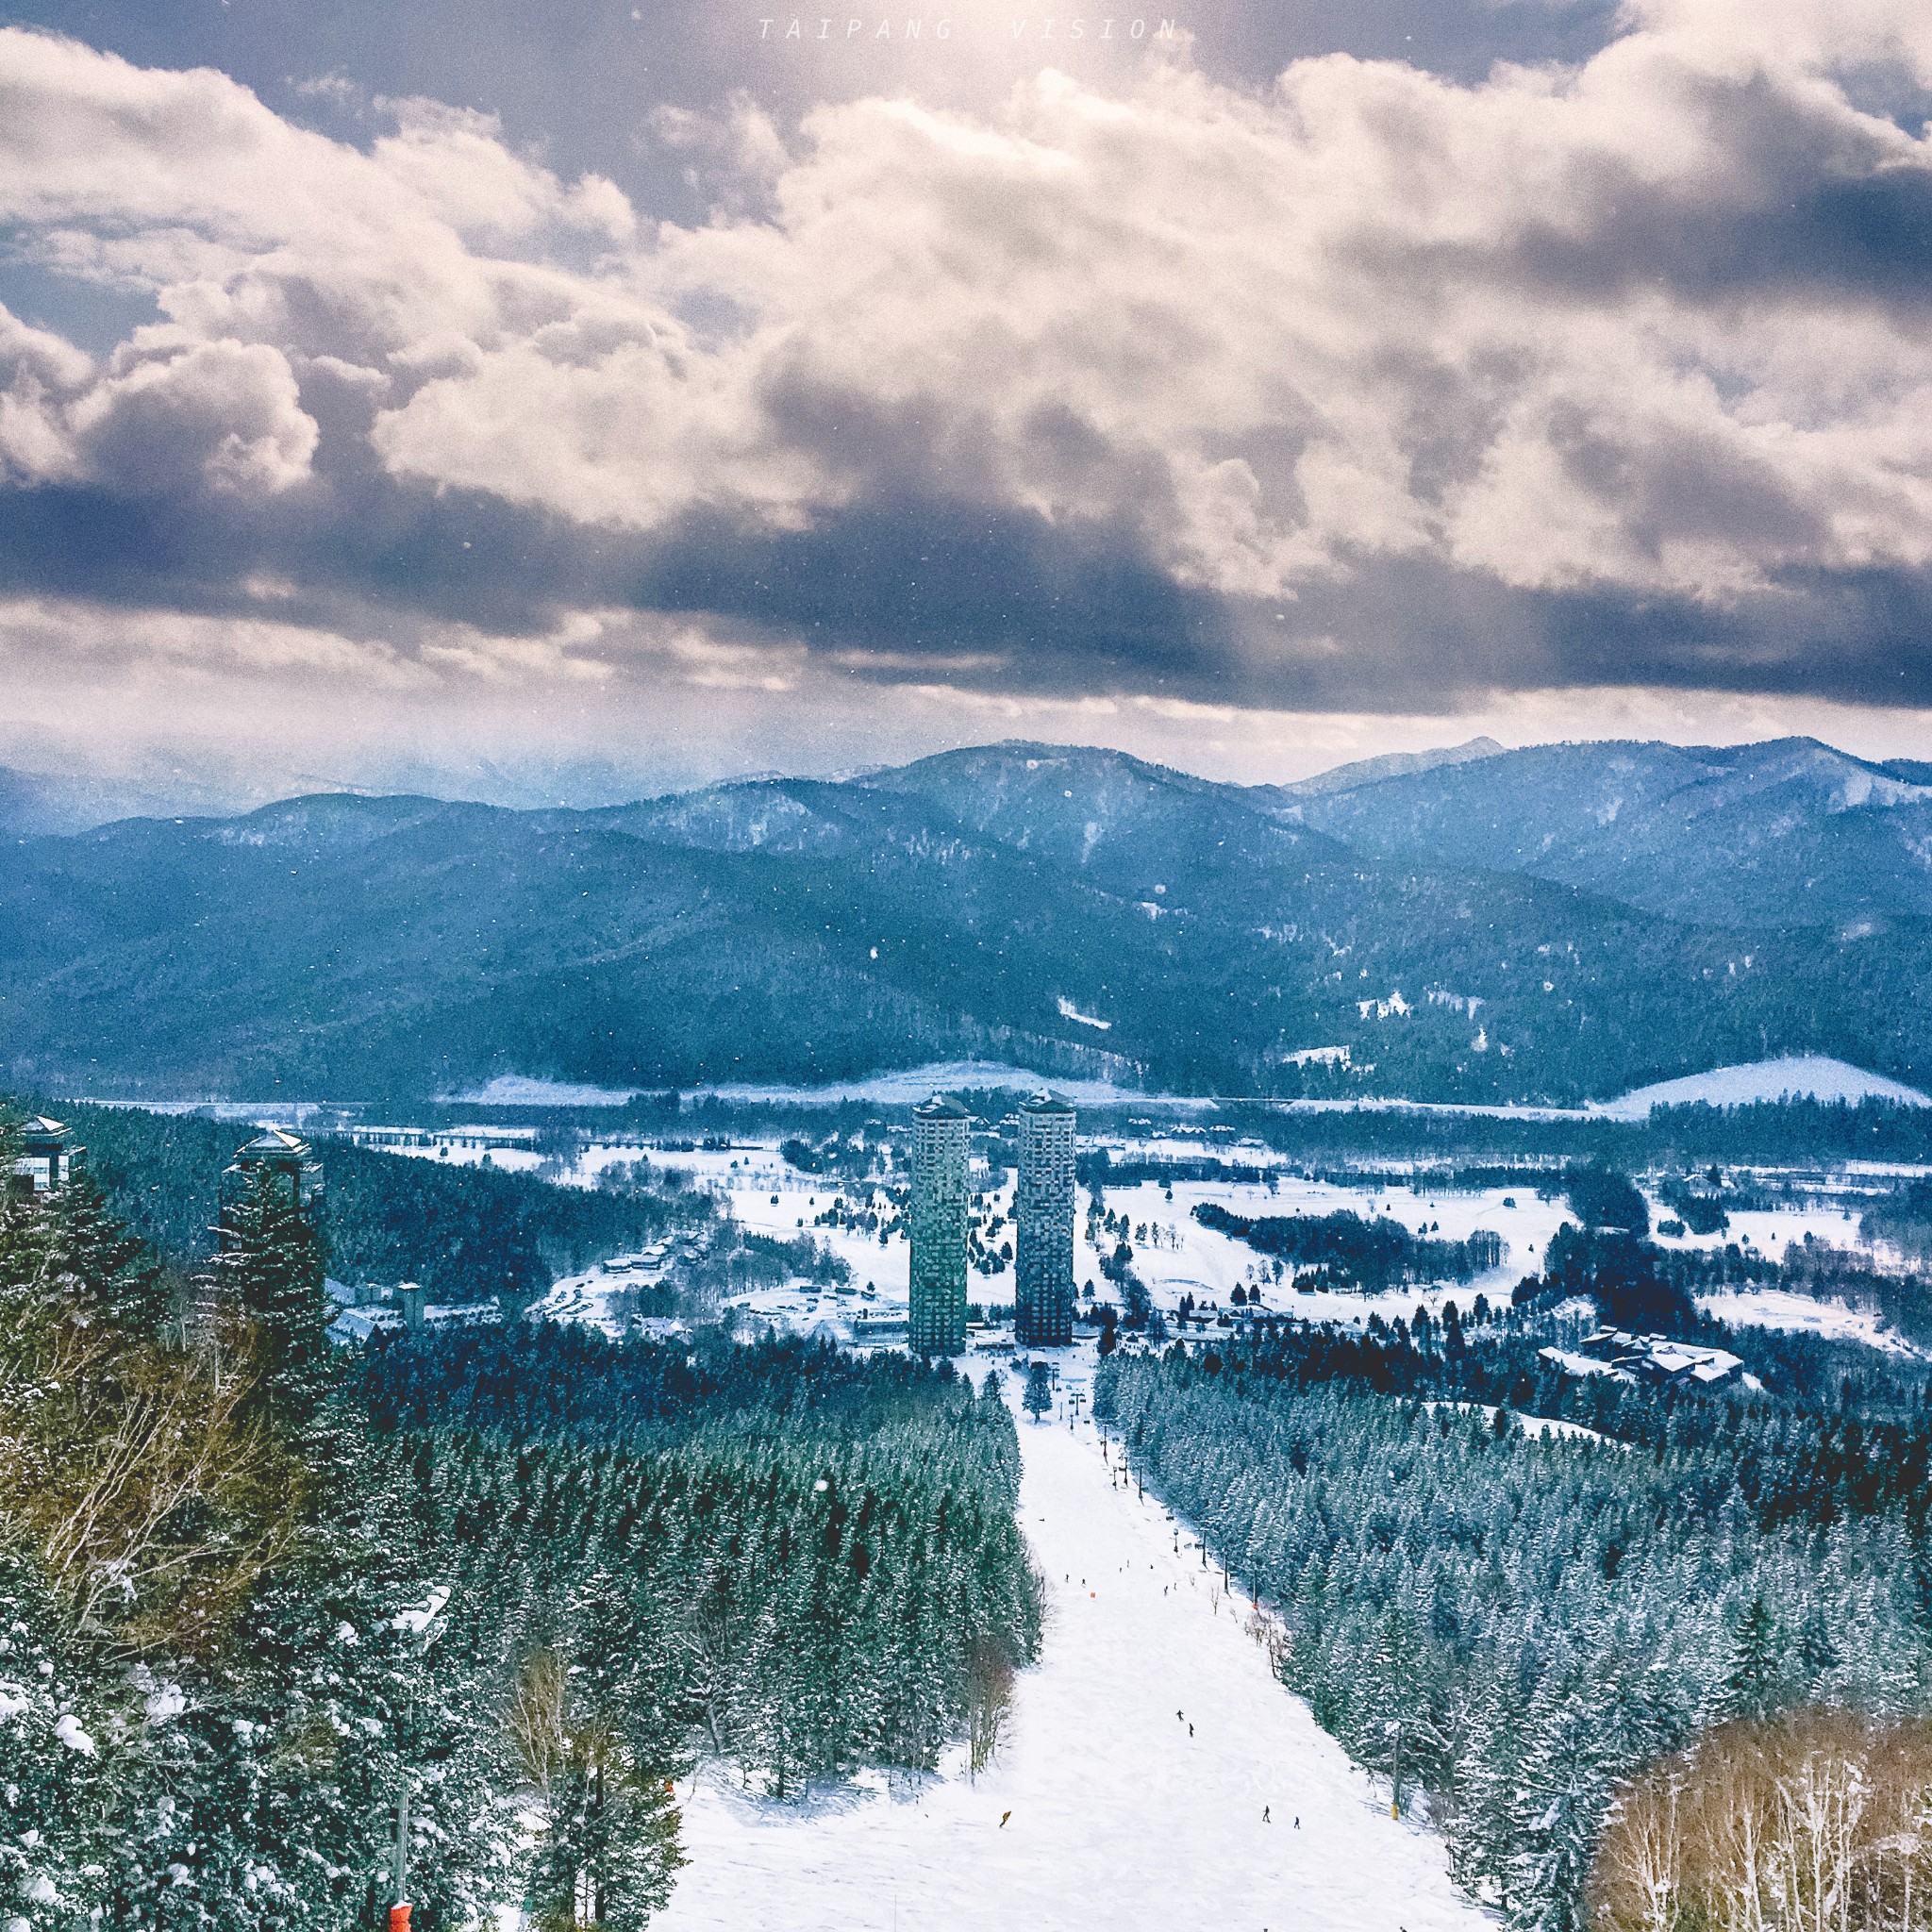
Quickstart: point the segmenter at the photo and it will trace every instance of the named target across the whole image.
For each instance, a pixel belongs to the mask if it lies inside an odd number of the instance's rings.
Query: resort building
[[[1058,1347],[1071,1344],[1074,1308],[1075,1116],[1073,1107],[1050,1093],[1040,1092],[1020,1107],[1015,1216],[1017,1224],[1015,1254],[1016,1278],[1015,1341],[1021,1347]]]
[[[958,1355],[965,1347],[970,1114],[958,1103],[938,1094],[914,1109],[911,1162],[909,1334],[911,1349],[922,1354]]]

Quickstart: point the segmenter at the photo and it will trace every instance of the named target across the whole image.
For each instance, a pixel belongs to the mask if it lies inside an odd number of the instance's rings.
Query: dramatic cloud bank
[[[1625,684],[1924,705],[1932,683],[1932,12],[1917,0],[1649,0],[1582,66],[1498,69],[1479,85],[1341,56],[1299,61],[1258,91],[1207,79],[1179,42],[1108,92],[1045,69],[979,114],[891,97],[824,106],[782,127],[747,104],[716,121],[658,116],[717,208],[705,225],[658,224],[603,179],[560,180],[480,115],[417,100],[385,103],[391,131],[360,149],[291,125],[220,73],[146,71],[54,36],[0,31],[0,216],[15,252],[58,275],[153,297],[158,316],[101,359],[0,309],[0,591],[43,612],[66,600],[197,620],[128,628],[128,639],[268,623],[324,637],[393,683],[486,674],[697,680],[758,653],[876,681],[1056,697],[1133,694],[1254,706],[1425,711],[1514,691]]]

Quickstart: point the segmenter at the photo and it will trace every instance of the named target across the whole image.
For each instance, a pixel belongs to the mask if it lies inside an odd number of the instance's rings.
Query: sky
[[[1051,16],[1009,0],[823,17],[695,0],[58,0],[0,14],[0,764],[120,776],[169,798],[239,801],[341,785],[578,804],[754,771],[834,772],[1000,737],[1105,743],[1213,775],[1262,781],[1488,733],[1506,743],[1625,735],[1718,742],[1807,731],[1872,758],[1932,756],[1932,14],[1921,0],[1322,0]]]

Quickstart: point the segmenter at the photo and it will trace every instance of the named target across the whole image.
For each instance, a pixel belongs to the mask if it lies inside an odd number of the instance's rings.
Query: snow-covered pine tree
[[[244,1322],[258,1407],[273,1429],[296,1437],[308,1425],[337,1378],[338,1363],[326,1332],[334,1313],[325,1291],[324,1253],[309,1212],[291,1202],[284,1180],[264,1166],[253,1172],[241,1196],[224,1208],[220,1250],[212,1264],[221,1299]]]
[[[1053,1401],[1052,1370],[1045,1361],[1035,1359],[1028,1365],[1023,1396],[1023,1406],[1036,1422],[1052,1408]]]

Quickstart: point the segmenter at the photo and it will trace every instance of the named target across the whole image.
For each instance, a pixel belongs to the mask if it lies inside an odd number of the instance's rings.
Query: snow
[[[1158,1105],[1169,1107],[1210,1108],[1214,1102],[1124,1089],[1108,1080],[1065,1078],[1003,1062],[974,1060],[924,1064],[917,1068],[885,1072],[858,1079],[809,1087],[729,1083],[691,1090],[691,1097],[769,1105],[828,1106],[853,1101],[880,1105],[913,1105],[936,1092],[993,1089],[1027,1093],[1045,1087],[1078,1106]]]
[[[433,1586],[423,1603],[406,1607],[390,1619],[391,1627],[407,1634],[424,1638],[441,1615],[450,1599],[451,1591],[447,1586]]]
[[[1108,1141],[1117,1158],[1186,1158],[1213,1154],[1274,1169],[1274,1181],[1176,1181],[1170,1201],[1160,1181],[1107,1188],[1107,1205],[1130,1224],[1135,1270],[1170,1320],[1184,1294],[1226,1312],[1234,1286],[1260,1287],[1266,1312],[1316,1322],[1363,1323],[1373,1311],[1391,1320],[1424,1302],[1436,1313],[1451,1298],[1466,1312],[1479,1292],[1500,1306],[1524,1275],[1538,1272],[1551,1236],[1573,1213],[1561,1196],[1544,1201],[1520,1179],[1502,1189],[1435,1193],[1305,1180],[1282,1169],[1268,1151],[1180,1136],[1151,1134],[1138,1141]],[[727,1149],[649,1155],[655,1168],[679,1170],[691,1185],[714,1191],[744,1229],[789,1239],[808,1233],[850,1265],[853,1281],[844,1292],[798,1281],[735,1298],[730,1305],[757,1321],[809,1334],[826,1323],[840,1341],[855,1340],[852,1322],[905,1321],[909,1257],[903,1234],[881,1245],[876,1235],[813,1224],[834,1198],[884,1205],[883,1184],[801,1174],[783,1160],[774,1144],[740,1142]],[[1208,1200],[1252,1218],[1353,1211],[1370,1219],[1382,1214],[1442,1240],[1461,1240],[1479,1229],[1499,1234],[1508,1245],[1504,1263],[1466,1283],[1397,1289],[1384,1295],[1294,1292],[1252,1248],[1194,1220],[1192,1208]],[[1734,1242],[1774,1258],[1807,1237],[1845,1249],[1859,1246],[1856,1212],[1835,1200],[1734,1213],[1726,1232],[1657,1238],[1670,1249],[1716,1250]],[[638,1257],[619,1258],[557,1283],[541,1306],[542,1315],[622,1332],[610,1301],[616,1291],[658,1278],[662,1265]],[[1877,1317],[1781,1291],[1719,1298],[1710,1308],[1726,1319],[1873,1340]],[[1097,1298],[1118,1298],[1099,1269],[1117,1238],[1103,1232],[1099,1251],[1088,1242],[1084,1192],[1075,1239],[1075,1283],[1094,1283]],[[969,1299],[985,1304],[1011,1303],[1016,1283],[1010,1265],[991,1275],[969,1274]],[[635,1159],[636,1145],[590,1147],[573,1178],[588,1185],[607,1159]],[[988,1213],[1013,1215],[1013,1185],[992,1188],[977,1183]],[[1655,1218],[1671,1211],[1653,1197]]]
[[[1044,1086],[1079,1104],[1109,1105],[1159,1102],[1167,1106],[1204,1107],[1213,1103],[1178,1096],[1148,1094],[1098,1079],[1064,1079],[1007,1062],[972,1060],[928,1063],[915,1068],[885,1071],[860,1078],[812,1086],[751,1083],[723,1083],[688,1090],[690,1098],[768,1105],[829,1106],[853,1101],[882,1105],[910,1105],[934,1092],[997,1088],[1028,1093]],[[644,1089],[617,1090],[506,1074],[448,1099],[474,1105],[585,1107],[624,1105]],[[1063,1016],[1104,1031],[1113,1023],[1077,1011],[1064,997],[1058,1002]]]
[[[1478,1292],[1504,1303],[1524,1274],[1535,1272],[1544,1244],[1569,1211],[1560,1200],[1547,1202],[1521,1187],[1421,1196],[1403,1191],[1345,1187],[1281,1173],[1271,1190],[1265,1182],[1176,1181],[1170,1203],[1162,1183],[1107,1189],[1107,1207],[1134,1224],[1160,1229],[1158,1240],[1133,1241],[1134,1265],[1158,1307],[1171,1315],[1184,1293],[1228,1307],[1232,1290],[1273,1271],[1248,1245],[1201,1224],[1192,1217],[1195,1205],[1211,1201],[1252,1219],[1352,1211],[1369,1219],[1386,1215],[1414,1231],[1428,1224],[1436,1240],[1463,1240],[1479,1228],[1500,1234],[1509,1245],[1503,1265],[1467,1282],[1424,1290],[1411,1287],[1378,1296],[1329,1292],[1304,1294],[1271,1281],[1262,1288],[1266,1311],[1311,1321],[1364,1321],[1369,1313],[1407,1314],[1420,1300],[1438,1312],[1443,1300],[1455,1299],[1465,1311]],[[1074,1258],[1077,1280],[1095,1279],[1098,1292],[1107,1289],[1098,1278],[1098,1257],[1086,1243],[1083,1211]]]
[[[1447,1103],[1373,1095],[1324,1098],[1257,1096],[1283,1113],[1386,1112],[1557,1123],[1603,1119],[1641,1122],[1655,1107],[1698,1103],[1729,1108],[1787,1097],[1855,1102],[1870,1096],[1905,1105],[1932,1107],[1932,1095],[1829,1056],[1805,1053],[1720,1068],[1640,1088],[1606,1101],[1566,1107],[1524,1103]],[[1047,1087],[1080,1107],[1132,1106],[1212,1113],[1226,1098],[1142,1091],[1102,1078],[1066,1078],[1004,1061],[968,1060],[932,1063],[813,1086],[726,1082],[689,1090],[687,1097],[749,1105],[827,1107],[849,1102],[884,1106],[912,1106],[936,1091],[992,1090],[1022,1093]],[[501,1074],[445,1101],[505,1107],[617,1107],[649,1090],[609,1088],[515,1074]],[[109,1099],[88,1103],[107,1107],[139,1107],[160,1114],[205,1110],[220,1118],[301,1127],[321,1103],[281,1101],[250,1103],[207,1099],[133,1102]],[[1284,1054],[1284,1064],[1352,1066],[1347,1047],[1323,1046]],[[1363,1018],[1402,1017],[1415,1009],[1398,989],[1388,997],[1357,1002]],[[1113,1024],[1078,1008],[1071,998],[1057,997],[1062,1017],[1103,1031]],[[1432,990],[1424,996],[1437,1004],[1465,1003],[1472,1013],[1482,1001]],[[508,1159],[496,1148],[495,1164],[536,1166],[536,1156]],[[1487,1035],[1478,1035],[1477,1050],[1487,1050]]]
[[[94,1757],[96,1749],[93,1740],[82,1727],[75,1716],[71,1713],[60,1715],[54,1728],[54,1737],[68,1748],[87,1757]]]
[[[1057,1005],[1060,1016],[1075,1023],[1103,1031],[1110,1030],[1113,1024],[1110,1020],[1103,1019],[1082,1012],[1072,999],[1062,995],[1058,998]]]
[[[1553,1440],[1611,1443],[1620,1448],[1627,1448],[1629,1444],[1567,1419],[1540,1417],[1519,1410],[1509,1410],[1510,1417],[1527,1437]],[[1486,1423],[1493,1424],[1498,1411],[1496,1405],[1456,1401],[1429,1401],[1424,1406],[1431,1411],[1445,1407],[1456,1411],[1479,1413]],[[1601,1369],[1603,1364],[1591,1363],[1591,1369]],[[1543,1350],[1546,1356],[1556,1355],[1557,1351]]]
[[[1853,1341],[1888,1353],[1922,1359],[1924,1352],[1889,1328],[1877,1310],[1857,1307],[1837,1300],[1817,1299],[1790,1290],[1763,1288],[1745,1291],[1714,1293],[1699,1297],[1700,1310],[1734,1326],[1757,1326],[1778,1330],[1800,1331],[1824,1340]]]
[[[1041,1663],[1019,1677],[1008,1741],[996,1762],[972,1783],[957,1752],[935,1778],[862,1781],[791,1806],[746,1796],[721,1772],[699,1775],[683,1813],[687,1865],[658,1932],[740,1932],[746,1926],[785,1926],[788,1932],[942,1932],[1015,1924],[1034,1932],[1167,1932],[1185,1925],[1268,1932],[1475,1932],[1491,1923],[1449,1880],[1440,1841],[1423,1827],[1389,1817],[1388,1800],[1272,1676],[1265,1649],[1245,1630],[1252,1606],[1224,1592],[1184,1530],[1176,1532],[1158,1505],[1114,1484],[1091,1423],[1022,1423],[1022,1522],[1048,1586],[1048,1623]],[[1072,1355],[1061,1357],[1069,1387],[1086,1379]]]
[[[1824,1055],[1784,1057],[1724,1068],[1641,1088],[1589,1110],[1604,1117],[1626,1122],[1646,1119],[1655,1107],[1704,1103],[1724,1108],[1776,1101],[1787,1096],[1853,1102],[1872,1097],[1917,1107],[1932,1107],[1932,1096],[1896,1081]]]
[[[444,1098],[458,1104],[513,1107],[528,1106],[591,1107],[624,1106],[641,1089],[612,1090],[587,1084],[556,1081],[515,1074],[501,1074],[481,1086]]]
[[[164,1724],[184,1713],[188,1707],[186,1691],[179,1684],[162,1680],[147,1690],[144,1698],[144,1710],[149,1723],[157,1724]]]
[[[1466,1311],[1479,1292],[1501,1306],[1524,1275],[1540,1272],[1550,1237],[1573,1213],[1563,1197],[1541,1198],[1529,1174],[1483,1191],[1414,1192],[1407,1184],[1376,1186],[1303,1179],[1288,1170],[1287,1157],[1230,1134],[1132,1122],[1128,1134],[1083,1139],[1083,1146],[1107,1145],[1116,1161],[1221,1158],[1273,1178],[1174,1182],[1108,1187],[1107,1206],[1130,1224],[1135,1270],[1171,1321],[1183,1295],[1227,1312],[1235,1285],[1260,1289],[1265,1311],[1314,1322],[1364,1323],[1371,1313],[1406,1316],[1420,1300],[1437,1313],[1452,1298]],[[746,1230],[791,1239],[808,1233],[851,1266],[853,1281],[845,1291],[797,1281],[733,1298],[728,1306],[752,1323],[866,1345],[896,1340],[872,1324],[906,1321],[908,1268],[907,1240],[813,1224],[835,1197],[890,1217],[885,1189],[905,1186],[903,1167],[867,1181],[801,1174],[781,1157],[774,1136],[720,1148],[664,1151],[635,1135],[591,1142],[563,1180],[592,1187],[605,1167],[640,1158],[715,1195]],[[1249,1218],[1352,1211],[1454,1241],[1486,1229],[1507,1242],[1504,1263],[1466,1283],[1399,1289],[1382,1296],[1294,1292],[1252,1248],[1194,1221],[1192,1208],[1209,1200]],[[1790,1205],[1733,1210],[1722,1233],[1652,1236],[1666,1249],[1714,1252],[1732,1244],[1775,1260],[1806,1239],[1869,1254],[1878,1267],[1903,1268],[1904,1258],[1861,1243],[1857,1218],[1866,1196],[1924,1168],[1855,1162],[1824,1169],[1731,1170],[1736,1183],[1789,1181],[1801,1191]],[[558,1280],[536,1311],[539,1318],[585,1323],[616,1337],[625,1328],[618,1291],[661,1281],[670,1264],[662,1245]],[[1810,1331],[1901,1352],[1907,1345],[1881,1328],[1877,1315],[1781,1291],[1713,1297],[1707,1307],[1725,1321]],[[367,1128],[363,1134],[395,1136],[399,1154],[528,1171],[541,1164],[533,1146],[505,1143],[514,1130]],[[1117,1302],[1099,1267],[1117,1237],[1103,1233],[1100,1251],[1087,1241],[1084,1190],[1076,1224],[1075,1282]],[[990,1275],[969,1274],[969,1301],[1010,1304],[1016,1284],[1009,1265]],[[982,1169],[973,1183],[988,1212],[1012,1219],[1012,1177],[994,1189]],[[653,1317],[643,1324],[652,1334],[682,1332],[682,1323]],[[1654,1228],[1674,1211],[1648,1188]]]
[[[1573,1351],[1547,1345],[1539,1351],[1541,1357],[1570,1374],[1580,1376],[1602,1375],[1623,1380],[1630,1379],[1608,1362]]]
[[[1302,1067],[1309,1065],[1332,1065],[1345,1067],[1350,1065],[1352,1048],[1345,1043],[1299,1049],[1280,1056],[1282,1064]]]

